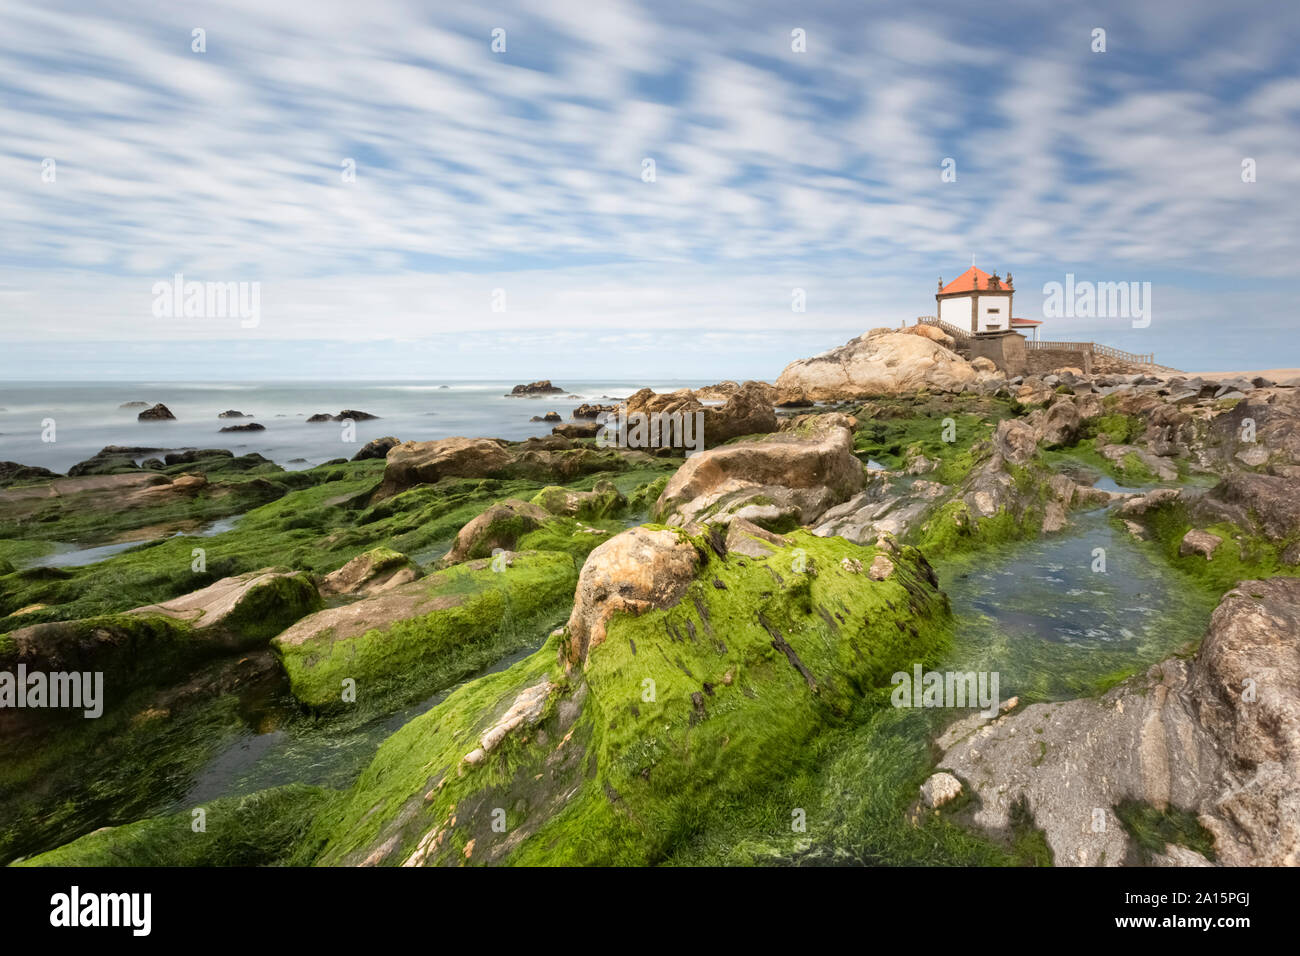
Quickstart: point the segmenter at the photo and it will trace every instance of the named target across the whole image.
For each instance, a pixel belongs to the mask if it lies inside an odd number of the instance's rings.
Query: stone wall
[[[1010,376],[1026,374],[1027,354],[1033,354],[1025,348],[1025,337],[1013,331],[983,333],[972,336],[970,344],[970,358],[983,357],[988,358],[1001,370]]]
[[[1043,375],[1063,367],[1072,367],[1080,369],[1084,374],[1092,374],[1092,351],[1077,349],[1027,349],[1024,374]]]

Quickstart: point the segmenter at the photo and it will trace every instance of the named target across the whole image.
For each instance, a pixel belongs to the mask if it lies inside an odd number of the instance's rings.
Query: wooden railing
[[[1024,347],[1031,349],[1056,349],[1086,351],[1095,356],[1103,356],[1138,365],[1155,365],[1154,353],[1132,353],[1112,347],[1092,342],[1043,341],[1027,339]],[[943,321],[934,316],[919,316],[916,322],[938,327],[953,337],[959,345],[970,347],[973,336],[969,331]]]
[[[1154,353],[1132,353],[1112,347],[1092,342],[1040,341],[1029,340],[1024,343],[1027,349],[1057,349],[1087,351],[1096,356],[1103,356],[1138,365],[1155,365]]]

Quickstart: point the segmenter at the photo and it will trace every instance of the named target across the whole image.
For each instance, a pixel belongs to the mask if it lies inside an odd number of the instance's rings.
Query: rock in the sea
[[[549,380],[540,380],[527,384],[515,385],[507,397],[536,396],[562,394],[565,390],[556,386]]]
[[[394,436],[386,436],[369,441],[353,456],[352,461],[356,461],[385,458],[389,450],[401,442]]]
[[[869,332],[844,345],[808,359],[797,360],[786,367],[776,382],[776,388],[781,395],[801,394],[805,399],[817,401],[838,401],[916,391],[920,389],[955,392],[976,380],[976,373],[969,363],[942,345],[922,336],[883,329]]]
[[[217,417],[221,419],[228,419],[250,417],[241,411],[231,409],[219,413]]]
[[[348,409],[344,409],[336,415],[331,415],[327,413],[316,413],[305,420],[310,423],[319,423],[328,421],[341,422],[346,420],[357,421],[376,420],[379,416],[362,411]]]
[[[618,410],[618,405],[612,404],[601,404],[583,403],[572,411],[572,417],[575,419],[595,419],[602,414],[612,414]]]
[[[163,403],[158,403],[151,407],[140,412],[137,417],[139,421],[148,421],[175,420],[175,416]]]
[[[260,423],[253,422],[236,425],[225,426],[218,430],[223,433],[228,432],[257,432],[266,430],[266,426]]]
[[[1119,865],[1141,861],[1140,850],[1113,809],[1127,803],[1190,816],[1207,834],[1200,844],[1220,865],[1300,866],[1300,578],[1242,581],[1219,602],[1194,661],[1172,656],[1098,698],[1034,704],[988,723],[958,724],[943,736],[941,766],[961,775],[982,800],[974,816],[975,825],[1005,831],[1017,806],[1024,806],[1044,833],[1058,865]]]
[[[129,401],[122,404],[118,407],[122,409],[139,408],[145,408],[149,407],[149,403],[144,401]]]

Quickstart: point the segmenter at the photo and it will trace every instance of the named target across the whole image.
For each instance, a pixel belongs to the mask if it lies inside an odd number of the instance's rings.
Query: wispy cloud
[[[956,273],[977,253],[989,268],[1012,269],[1025,290],[1069,270],[1110,278],[1164,280],[1183,310],[1156,316],[1152,336],[1176,321],[1241,310],[1244,281],[1248,312],[1282,307],[1296,267],[1300,217],[1300,92],[1297,15],[1286,5],[1146,4],[955,6],[735,3],[668,5],[615,0],[477,5],[323,1],[306,8],[246,1],[216,5],[9,3],[0,18],[0,218],[5,224],[0,332],[6,339],[201,339],[239,336],[216,322],[161,325],[148,312],[151,282],[181,272],[195,279],[262,281],[262,339],[371,339],[490,327],[779,329],[805,322],[859,329],[929,312],[935,275]],[[793,285],[809,288],[809,314],[791,315]],[[489,311],[493,288],[508,293],[505,315]],[[1242,183],[1241,161],[1255,159],[1259,181]],[[791,50],[791,30],[806,30],[807,53]],[[943,158],[956,160],[957,181],[940,181]],[[191,51],[192,29],[206,30],[206,53]],[[1096,27],[1106,29],[1106,53],[1089,48]],[[55,182],[41,179],[46,157],[58,164]],[[505,52],[491,50],[495,28],[505,29]],[[644,160],[655,160],[654,182],[643,182]]]

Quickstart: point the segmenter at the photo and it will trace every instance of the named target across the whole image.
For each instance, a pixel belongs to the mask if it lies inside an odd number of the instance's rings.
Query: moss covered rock
[[[577,517],[588,520],[607,518],[621,513],[628,506],[628,501],[611,482],[603,480],[597,482],[591,491],[576,491],[557,486],[548,486],[534,496],[532,504],[540,506],[552,515]]]
[[[489,557],[496,550],[513,550],[525,534],[536,529],[551,516],[543,507],[516,499],[508,499],[490,507],[461,528],[451,549],[444,559],[444,563],[452,564],[475,558]]]
[[[322,595],[331,596],[348,594],[365,595],[375,593],[411,582],[419,576],[419,571],[409,557],[392,549],[383,547],[370,550],[349,561],[341,568],[325,576],[320,588]]]
[[[203,807],[205,830],[194,831],[192,813],[187,811],[113,827],[104,827],[59,848],[22,861],[18,866],[64,866],[87,867],[137,866],[260,866],[282,864],[299,846],[314,816],[339,797],[333,790],[294,784],[244,796],[219,799]]]
[[[221,580],[211,586],[173,600],[123,613],[69,621],[35,624],[0,636],[0,670],[13,670],[21,663],[30,671],[102,671],[110,704],[135,687],[177,678],[202,660],[263,644],[289,624],[320,606],[320,597],[307,575],[266,569]]]
[[[534,552],[501,555],[494,559],[467,562],[363,600],[311,614],[277,636],[272,642],[286,669],[295,697],[309,706],[322,708],[343,703],[344,680],[354,680],[358,696],[392,695],[407,699],[421,698],[528,642],[547,621],[567,612],[578,570],[569,554]]]
[[[639,864],[656,862],[803,763],[812,743],[825,729],[842,723],[866,690],[888,684],[891,673],[934,658],[951,633],[948,606],[923,558],[913,548],[889,549],[895,573],[877,582],[864,573],[881,551],[796,531],[761,558],[729,552],[719,538],[692,537],[681,531],[654,527],[630,531],[592,554],[583,570],[575,619],[543,649],[504,672],[473,681],[389,738],[347,797],[318,820],[308,843],[324,846],[317,863],[407,865],[479,863]],[[669,573],[663,586],[630,562],[638,550],[652,550]]]

